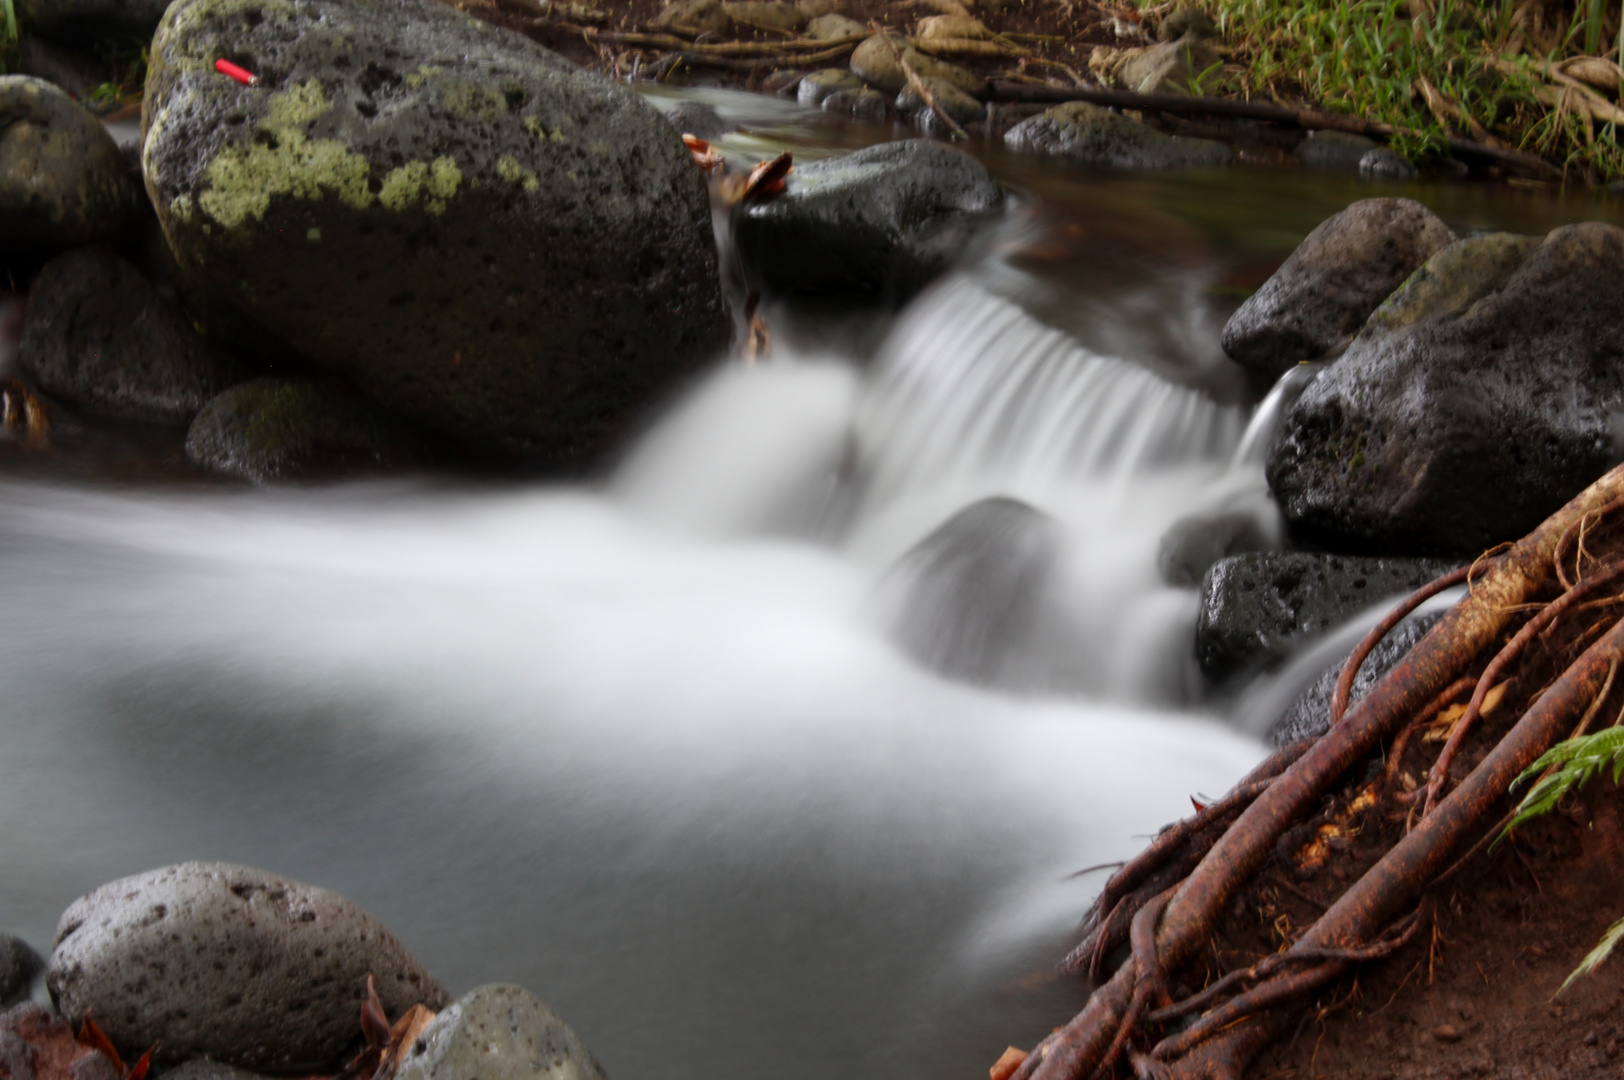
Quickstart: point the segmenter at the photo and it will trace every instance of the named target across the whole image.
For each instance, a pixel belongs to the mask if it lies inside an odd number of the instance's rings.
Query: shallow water
[[[1424,199],[1458,227],[1539,229],[1611,208],[1543,193],[1457,184],[1380,188],[1341,178],[1250,170],[1202,176],[1092,177],[979,148],[1020,197],[1014,224],[978,259],[895,317],[773,308],[779,356],[754,368],[723,362],[597,485],[473,487],[442,480],[250,494],[18,479],[0,480],[0,746],[0,921],[44,947],[66,902],[105,880],[172,861],[210,857],[254,864],[344,892],[384,919],[455,993],[487,981],[519,981],[555,1005],[618,1078],[979,1076],[1006,1043],[1029,1044],[1077,1007],[1079,990],[1046,977],[1099,881],[1070,871],[1127,855],[1198,792],[1217,794],[1261,756],[1261,745],[1204,702],[1188,656],[1195,594],[1159,583],[1154,548],[1169,523],[1194,511],[1242,508],[1274,528],[1259,455],[1273,412],[1217,351],[1216,335],[1242,283],[1260,279],[1312,225],[1354,197],[1397,190]],[[1053,518],[1062,538],[1037,635],[1020,639],[1019,678],[994,690],[924,671],[887,637],[884,605],[924,602],[892,569],[903,554],[967,504],[992,495],[1017,497]],[[723,140],[733,154],[852,145],[887,133],[841,127],[777,101],[709,95],[762,130]]]

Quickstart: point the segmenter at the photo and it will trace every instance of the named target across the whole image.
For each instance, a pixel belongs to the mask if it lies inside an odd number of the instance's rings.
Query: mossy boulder
[[[143,117],[145,182],[180,270],[213,308],[229,308],[320,366],[351,378],[385,407],[459,439],[529,458],[565,463],[600,452],[677,383],[724,347],[731,329],[721,296],[706,187],[676,131],[633,93],[581,70],[532,42],[429,0],[360,4],[331,0],[177,0],[155,36]],[[260,75],[260,86],[243,86],[213,70],[223,56]]]
[[[1624,456],[1624,321],[1624,229],[1595,222],[1556,229],[1542,240],[1500,234],[1462,240],[1438,252],[1374,313],[1344,354],[1321,374],[1288,413],[1267,464],[1268,481],[1288,521],[1298,533],[1328,547],[1376,552],[1470,554],[1523,535]]]
[[[1361,199],[1317,226],[1264,285],[1235,312],[1222,331],[1222,348],[1240,364],[1276,377],[1301,361],[1317,359],[1342,349],[1385,298],[1431,257],[1456,239],[1443,220],[1415,200],[1401,198]]]
[[[885,143],[844,156],[800,166],[789,176],[785,194],[767,203],[741,206],[735,213],[733,230],[750,279],[775,292],[896,300],[907,298],[948,267],[969,241],[1003,206],[1002,191],[979,162],[963,152],[925,139]]]
[[[1160,169],[1232,166],[1234,153],[1226,144],[1211,140],[1167,135],[1105,108],[1086,102],[1067,102],[1021,122],[1006,133],[1005,144],[1016,151],[1050,154],[1095,167],[1118,169]]]
[[[35,77],[0,75],[0,219],[0,256],[8,261],[47,256],[68,248],[113,235],[130,221],[138,205],[138,193],[118,147],[101,123],[57,86]]]
[[[429,456],[420,435],[353,389],[335,380],[261,377],[241,384],[212,399],[193,420],[186,439],[187,458],[204,468],[257,483],[305,479],[322,479],[392,470],[422,462]]]
[[[63,254],[46,265],[35,282],[17,359],[20,370],[47,394],[92,413],[130,419],[186,422],[210,399],[248,374],[241,364],[202,338],[184,312],[163,297],[134,267],[109,250],[88,247]]]

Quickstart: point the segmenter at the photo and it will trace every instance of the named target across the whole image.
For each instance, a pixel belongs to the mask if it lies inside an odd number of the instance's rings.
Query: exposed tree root
[[[1591,723],[1614,691],[1624,651],[1623,596],[1615,588],[1624,578],[1623,466],[1607,474],[1520,542],[1441,579],[1406,600],[1351,656],[1330,707],[1332,725],[1320,739],[1279,751],[1224,796],[1163,833],[1111,877],[1085,920],[1083,939],[1061,968],[1099,978],[1109,958],[1126,940],[1129,954],[1078,1015],[1031,1051],[1010,1080],[1076,1080],[1119,1075],[1120,1058],[1149,1080],[1239,1080],[1247,1065],[1311,995],[1358,964],[1385,957],[1433,922],[1427,891],[1477,853],[1503,815],[1510,781],[1556,742]],[[1204,959],[1226,905],[1273,860],[1298,860],[1287,872],[1314,874],[1327,845],[1350,844],[1366,823],[1393,822],[1391,847],[1368,853],[1369,866],[1305,929],[1282,929],[1283,949],[1213,978]],[[1465,582],[1469,592],[1363,698],[1349,707],[1353,674],[1380,638],[1428,596]],[[1447,729],[1448,735],[1435,761],[1416,760]],[[1447,794],[1457,759],[1472,765]],[[1429,773],[1424,792],[1407,769]],[[1451,707],[1470,688],[1470,702]],[[1478,721],[1492,707],[1493,723]]]

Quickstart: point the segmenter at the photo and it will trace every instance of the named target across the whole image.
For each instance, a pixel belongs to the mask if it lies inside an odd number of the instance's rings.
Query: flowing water
[[[1069,872],[1129,854],[1197,792],[1219,793],[1262,755],[1262,745],[1207,700],[1188,657],[1196,594],[1160,583],[1155,550],[1167,526],[1190,514],[1240,510],[1278,537],[1261,467],[1284,397],[1241,380],[1215,346],[1235,289],[1254,285],[1318,219],[1373,189],[1344,179],[1248,171],[1189,177],[1088,177],[982,150],[1019,199],[1010,224],[978,258],[896,314],[775,308],[776,357],[753,366],[722,362],[594,484],[479,486],[442,479],[257,493],[17,476],[0,481],[0,920],[42,946],[67,901],[107,879],[185,858],[243,861],[342,891],[381,917],[455,993],[489,980],[521,982],[557,1007],[619,1080],[978,1076],[1008,1041],[1028,1044],[1078,1005],[1081,991],[1046,974],[1100,879]],[[1537,194],[1457,185],[1407,188],[1461,227],[1542,229],[1599,207]],[[814,154],[885,134],[825,125],[775,101],[716,98],[759,128],[723,144],[742,158],[787,143]],[[985,575],[1008,573],[1022,605],[1005,608]]]

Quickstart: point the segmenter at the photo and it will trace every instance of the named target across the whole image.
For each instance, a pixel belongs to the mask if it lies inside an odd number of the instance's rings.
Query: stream
[[[45,950],[65,904],[108,879],[188,858],[244,862],[342,892],[382,919],[455,995],[484,982],[520,982],[566,1017],[616,1080],[978,1078],[1006,1044],[1029,1045],[1081,1005],[1083,988],[1049,975],[1103,875],[1072,872],[1128,856],[1199,793],[1219,795],[1266,751],[1202,685],[1189,651],[1197,594],[1161,583],[1155,552],[1169,525],[1191,514],[1242,511],[1279,536],[1261,469],[1279,401],[1245,380],[1216,345],[1224,319],[1316,223],[1358,197],[1400,193],[1423,200],[1459,230],[1532,231],[1618,213],[1598,196],[1462,183],[1383,185],[1296,170],[1100,177],[972,146],[1016,196],[1010,223],[969,262],[894,315],[827,305],[766,305],[776,349],[765,363],[720,362],[595,481],[564,486],[429,479],[259,491],[0,473],[0,908],[6,928]],[[898,624],[949,632],[978,611],[906,554],[951,517],[989,497],[1016,499],[1048,516],[1044,543],[1005,540],[1043,562],[1045,587],[1022,631],[953,638],[983,679],[944,678],[898,641]],[[719,141],[741,163],[790,147],[804,160],[893,136],[757,96],[691,90],[748,130]]]

